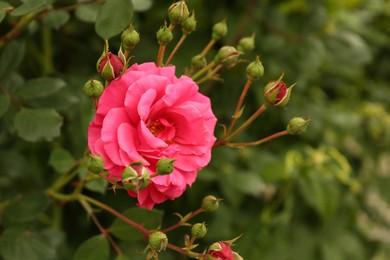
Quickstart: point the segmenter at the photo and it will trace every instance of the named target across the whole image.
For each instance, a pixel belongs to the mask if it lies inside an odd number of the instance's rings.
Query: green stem
[[[217,62],[213,61],[211,62],[206,66],[197,72],[192,76],[192,79],[195,80],[201,76],[209,70],[213,68],[216,64],[216,63]]]
[[[164,233],[165,233],[171,230],[175,229],[180,226],[184,225],[189,220],[203,212],[203,210],[204,209],[200,208],[190,214],[186,217],[185,217],[175,224],[169,227],[162,230],[160,231]]]
[[[170,54],[166,62],[164,63],[167,65],[169,65],[172,59],[183,43],[187,36],[187,34],[183,34],[179,41],[176,45],[175,47]]]
[[[259,145],[266,142],[279,137],[283,136],[288,135],[288,134],[287,130],[286,130],[276,133],[264,138],[254,142],[235,143],[227,143],[227,146],[231,147],[248,146],[254,146]]]

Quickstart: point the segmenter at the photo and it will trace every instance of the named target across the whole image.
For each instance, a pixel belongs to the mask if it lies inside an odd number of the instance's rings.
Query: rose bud
[[[234,66],[238,61],[239,58],[241,54],[242,53],[238,51],[232,46],[224,46],[220,48],[216,56],[215,55],[215,60],[218,64],[222,64],[227,66],[230,67]]]
[[[273,81],[267,84],[264,89],[264,97],[267,103],[271,106],[278,106],[282,107],[286,105],[288,102],[290,97],[291,91],[295,84],[287,88],[286,84],[282,81],[278,80],[277,81]]]
[[[141,174],[141,175],[138,181],[138,190],[140,190],[144,189],[149,185],[150,181],[150,174],[148,170],[144,167],[142,167]]]
[[[101,157],[97,155],[94,155],[90,154],[87,161],[86,165],[88,170],[93,173],[99,174],[100,173],[104,170],[104,159]]]
[[[172,158],[162,158],[157,162],[156,169],[156,173],[160,175],[168,174],[172,173],[172,172],[174,168],[173,162],[177,159],[176,158],[170,159]]]
[[[121,42],[124,49],[129,51],[130,50],[132,49],[139,43],[140,39],[139,33],[135,30],[134,29],[132,25],[131,25],[125,30],[124,30],[121,36]]]
[[[105,54],[105,55],[98,65],[98,71],[103,78],[108,81],[112,81],[112,80],[120,75],[124,67],[124,63],[122,59],[118,56],[113,54],[109,52]]]
[[[196,238],[202,238],[206,235],[207,231],[207,228],[205,224],[203,223],[197,223],[192,226],[191,231],[192,236]]]
[[[122,182],[124,189],[129,190],[135,190],[138,184],[138,174],[134,168],[130,166],[129,166],[125,168],[122,173]]]
[[[160,231],[156,231],[156,232],[151,233],[149,237],[149,246],[154,249],[158,251],[165,250],[167,246],[168,242],[168,238],[167,238],[166,234]]]
[[[228,31],[227,25],[226,23],[226,19],[223,20],[215,24],[212,29],[212,39],[215,40],[219,40],[226,36],[226,35]]]
[[[195,16],[195,12],[193,11],[191,15],[182,23],[182,33],[186,35],[187,35],[196,30],[197,20],[196,22]]]
[[[100,96],[103,92],[104,88],[103,84],[99,81],[98,80],[90,79],[85,83],[83,88],[84,90],[84,92],[88,97],[95,98],[95,99],[100,97]]]
[[[188,18],[189,14],[189,12],[186,4],[184,0],[182,0],[174,3],[169,7],[168,12],[168,16],[171,24],[174,25],[179,24],[183,22]]]
[[[160,28],[157,32],[156,34],[157,38],[159,44],[163,46],[167,45],[173,38],[173,34],[172,33],[165,24],[165,25]]]
[[[234,259],[233,252],[231,248],[228,244],[225,243],[220,241],[221,242],[216,242],[211,245],[210,246],[207,252],[209,258],[214,259],[221,259],[232,260]]]
[[[255,47],[255,35],[253,32],[252,36],[248,37],[245,37],[240,40],[237,46],[237,50],[246,53],[251,52]]]
[[[264,72],[264,68],[258,56],[257,56],[255,61],[251,62],[247,67],[246,69],[247,75],[247,79],[253,81],[263,76]]]
[[[193,71],[197,71],[205,67],[207,64],[206,58],[202,55],[198,54],[193,57],[191,61],[191,67]]]
[[[303,134],[306,130],[307,126],[309,125],[311,121],[310,119],[306,120],[301,117],[295,117],[291,119],[287,127],[287,132],[291,135],[298,135]]]
[[[211,212],[217,210],[219,206],[219,203],[220,199],[217,199],[215,196],[209,195],[203,198],[201,208],[206,212]]]

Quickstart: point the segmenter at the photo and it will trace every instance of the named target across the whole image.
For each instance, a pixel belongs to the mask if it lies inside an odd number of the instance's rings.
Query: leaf
[[[6,2],[0,1],[0,23],[3,20],[6,14],[6,12],[8,9],[12,9],[12,6]]]
[[[104,260],[109,258],[110,248],[109,249],[109,244],[106,238],[102,235],[96,235],[87,240],[82,244],[81,244],[77,250],[75,255],[74,260]]]
[[[47,241],[45,241],[39,237],[34,233],[28,230],[24,230],[21,228],[10,228],[3,232],[0,238],[0,254],[5,258],[3,259],[12,260],[28,259],[31,260],[46,260],[57,259],[55,249],[47,244]]]
[[[14,125],[19,136],[23,139],[27,141],[33,142],[41,140],[49,141],[56,137],[60,135],[60,129],[62,125],[62,118],[55,109],[32,109],[24,108],[15,115],[14,121]]]
[[[130,260],[131,259],[128,255],[122,254],[118,254],[115,259],[116,260]]]
[[[4,215],[5,219],[11,222],[17,223],[21,223],[28,222],[35,219],[38,215],[45,211],[51,200],[41,192],[30,192],[17,197],[12,202],[4,211]]]
[[[52,94],[65,87],[66,83],[61,79],[57,78],[41,77],[42,78],[38,78],[27,81],[19,90],[16,94],[19,98],[24,99],[30,99],[44,97]]]
[[[107,0],[100,10],[96,22],[95,27],[96,33],[104,39],[108,39],[118,34],[124,30],[129,24],[132,18],[133,14],[133,6],[131,0]]]
[[[74,164],[75,160],[68,150],[67,152],[67,150],[60,148],[56,148],[51,152],[50,156],[49,161],[48,163],[59,173],[65,173],[69,171],[72,167]]]
[[[134,11],[139,12],[143,12],[147,11],[151,8],[153,4],[153,0],[132,0],[133,5],[134,7]]]
[[[86,22],[94,23],[97,20],[98,14],[102,6],[102,4],[94,3],[90,3],[92,4],[87,4],[83,5],[79,8],[77,8],[75,12],[75,16],[80,20]]]
[[[3,94],[0,94],[0,118],[6,113],[9,107],[10,103],[9,97]]]
[[[6,44],[6,45],[1,53],[0,60],[0,79],[3,78],[8,75],[17,68],[23,59],[25,54],[25,42],[23,41],[18,41],[16,40]]]
[[[149,210],[141,208],[132,208],[121,213],[126,217],[142,225],[147,229],[153,229],[157,228],[160,224],[163,216],[163,212],[158,210]],[[137,229],[133,227],[121,220],[117,218],[113,223],[110,228],[111,233],[116,237],[123,240],[130,241],[135,241],[144,239],[144,234]]]
[[[50,11],[47,15],[43,16],[42,22],[47,26],[54,29],[58,29],[57,30],[69,20],[70,16],[68,12],[59,10],[61,11]]]
[[[13,16],[21,16],[30,13],[37,13],[49,7],[50,5],[53,1],[51,0],[30,0],[23,3],[12,11],[10,14]]]
[[[96,179],[91,181],[90,181],[86,184],[86,188],[91,191],[98,192],[102,194],[105,194],[107,190],[108,182],[103,179]]]
[[[238,172],[236,173],[232,173],[226,174],[225,178],[227,178],[225,180],[230,187],[235,190],[248,195],[256,196],[260,195],[263,189],[264,185],[264,184],[260,178],[256,173],[250,172]]]

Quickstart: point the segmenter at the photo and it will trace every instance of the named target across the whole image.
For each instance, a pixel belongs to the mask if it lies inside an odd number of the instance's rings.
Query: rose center
[[[150,131],[153,135],[157,137],[157,135],[158,135],[165,130],[165,125],[164,125],[159,121],[161,120],[153,120],[155,121],[151,121],[148,125],[149,126],[147,126]]]

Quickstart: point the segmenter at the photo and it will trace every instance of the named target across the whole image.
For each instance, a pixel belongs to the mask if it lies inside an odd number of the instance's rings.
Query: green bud
[[[83,88],[84,90],[84,92],[88,97],[95,98],[95,99],[100,97],[100,96],[103,92],[104,88],[103,84],[99,81],[98,80],[90,79],[85,83]]]
[[[215,24],[212,29],[212,39],[217,40],[219,40],[226,36],[226,35],[228,31],[227,25],[226,23],[226,19],[223,20]]]
[[[255,47],[255,35],[253,32],[252,36],[248,37],[241,38],[237,46],[237,50],[246,53],[251,52]]]
[[[128,51],[132,49],[139,43],[140,39],[139,33],[135,30],[134,29],[132,25],[131,25],[125,30],[124,30],[121,36],[121,40],[123,48]]]
[[[176,159],[177,158],[162,158],[157,162],[156,169],[156,173],[160,175],[168,174],[172,173],[172,172],[174,168],[174,164],[173,164]]]
[[[182,23],[182,30],[183,34],[187,35],[196,30],[197,20],[196,22],[195,16],[195,12],[193,11],[191,15]]]
[[[199,54],[193,57],[191,61],[191,67],[193,71],[197,71],[203,68],[207,65],[207,62],[205,57]]]
[[[149,185],[150,181],[150,174],[148,170],[144,167],[142,167],[141,174],[141,175],[138,181],[138,190],[141,190],[145,188]]]
[[[168,16],[171,24],[174,25],[179,24],[183,22],[188,18],[189,14],[189,12],[186,4],[184,0],[182,0],[174,3],[169,7],[168,12]]]
[[[100,173],[104,170],[104,159],[98,155],[94,155],[90,154],[88,158],[87,163],[86,165],[88,170],[93,173],[99,174]]]
[[[247,67],[246,69],[247,75],[248,80],[254,81],[264,75],[264,68],[258,56],[257,56],[255,61],[251,62]]]
[[[168,239],[165,233],[164,233],[160,231],[156,231],[152,233],[151,233],[149,237],[149,246],[154,249],[158,251],[165,250],[168,244]]]
[[[130,166],[129,166],[125,168],[122,173],[122,182],[124,189],[129,190],[134,190],[137,188],[138,184],[138,178],[139,176],[135,169]]]
[[[160,28],[157,32],[156,34],[159,45],[165,46],[166,45],[173,39],[173,35],[172,33],[165,24],[165,25]]]
[[[291,135],[298,135],[303,134],[306,130],[307,126],[309,125],[311,121],[310,119],[306,120],[300,117],[295,117],[291,119],[287,127],[287,132]]]
[[[237,64],[238,61],[241,54],[241,53],[237,51],[235,47],[231,46],[224,46],[220,48],[216,56],[215,55],[215,60],[218,64],[222,64],[226,66],[231,67]]]
[[[204,197],[202,201],[202,206],[203,211],[207,212],[211,212],[217,210],[219,206],[219,198],[218,200],[215,196],[209,195],[205,197]]]
[[[192,236],[196,238],[202,238],[206,235],[207,231],[207,228],[205,224],[203,223],[197,223],[192,226],[191,231]]]
[[[264,98],[268,105],[273,106],[277,106],[281,107],[285,106],[288,102],[291,94],[292,88],[296,85],[294,84],[289,87],[287,87],[285,83],[279,79],[280,80],[269,82],[264,88]]]

